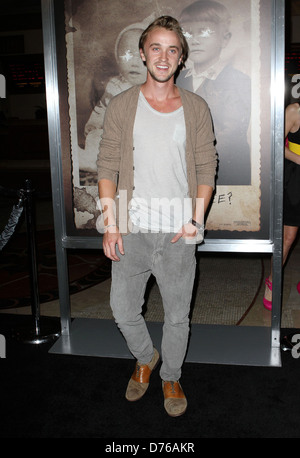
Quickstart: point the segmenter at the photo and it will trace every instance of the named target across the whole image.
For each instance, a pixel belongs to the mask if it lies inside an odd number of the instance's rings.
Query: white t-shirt
[[[140,93],[133,133],[134,145],[134,187],[130,210],[130,215],[132,223],[140,228],[155,232],[177,232],[192,216],[191,201],[189,197],[185,155],[186,133],[183,106],[171,113],[161,113],[152,108],[142,93]]]

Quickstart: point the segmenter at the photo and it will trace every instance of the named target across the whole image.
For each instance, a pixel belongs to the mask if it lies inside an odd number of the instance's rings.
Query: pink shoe
[[[266,309],[270,311],[272,310],[272,301],[267,300],[264,296],[263,300],[263,304]],[[272,291],[272,283],[269,279],[268,276],[265,281],[265,285],[269,288],[270,291]],[[299,284],[300,286],[300,281]]]
[[[297,290],[300,295],[300,281],[297,285]]]

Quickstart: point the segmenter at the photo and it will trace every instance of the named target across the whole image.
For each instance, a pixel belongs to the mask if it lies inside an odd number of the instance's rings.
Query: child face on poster
[[[130,84],[135,85],[144,83],[146,79],[146,69],[141,58],[138,46],[139,40],[142,30],[134,29],[125,32],[121,37],[118,44],[117,49],[117,60],[119,67],[120,72],[122,75]]]
[[[229,32],[224,30],[224,26],[220,23],[215,23],[211,21],[192,21],[190,22],[182,23],[182,26],[184,33],[189,45],[189,58],[197,68],[203,71],[205,70],[214,64],[219,60],[221,52],[227,45],[230,39],[231,35]]]

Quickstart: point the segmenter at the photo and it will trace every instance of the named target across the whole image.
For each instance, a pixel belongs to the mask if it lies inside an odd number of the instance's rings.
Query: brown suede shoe
[[[157,365],[160,357],[158,352],[154,347],[154,354],[152,360],[147,364],[142,365],[137,361],[134,372],[132,376],[129,381],[126,392],[125,396],[128,401],[136,401],[140,399],[144,395],[148,388],[149,384],[150,375]]]
[[[178,381],[162,381],[162,385],[164,397],[164,405],[165,409],[170,416],[175,417],[179,416],[185,413],[187,406],[187,401],[180,384]]]

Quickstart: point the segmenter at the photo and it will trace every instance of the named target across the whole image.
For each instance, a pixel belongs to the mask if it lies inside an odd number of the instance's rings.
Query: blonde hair
[[[188,44],[184,35],[181,27],[178,21],[174,18],[170,16],[161,16],[152,22],[143,32],[140,38],[139,43],[139,48],[144,51],[144,45],[146,40],[149,33],[156,28],[160,27],[170,31],[174,31],[177,35],[180,41],[181,47],[181,60],[180,67],[184,67],[184,65],[188,57],[189,47],[188,49]]]

